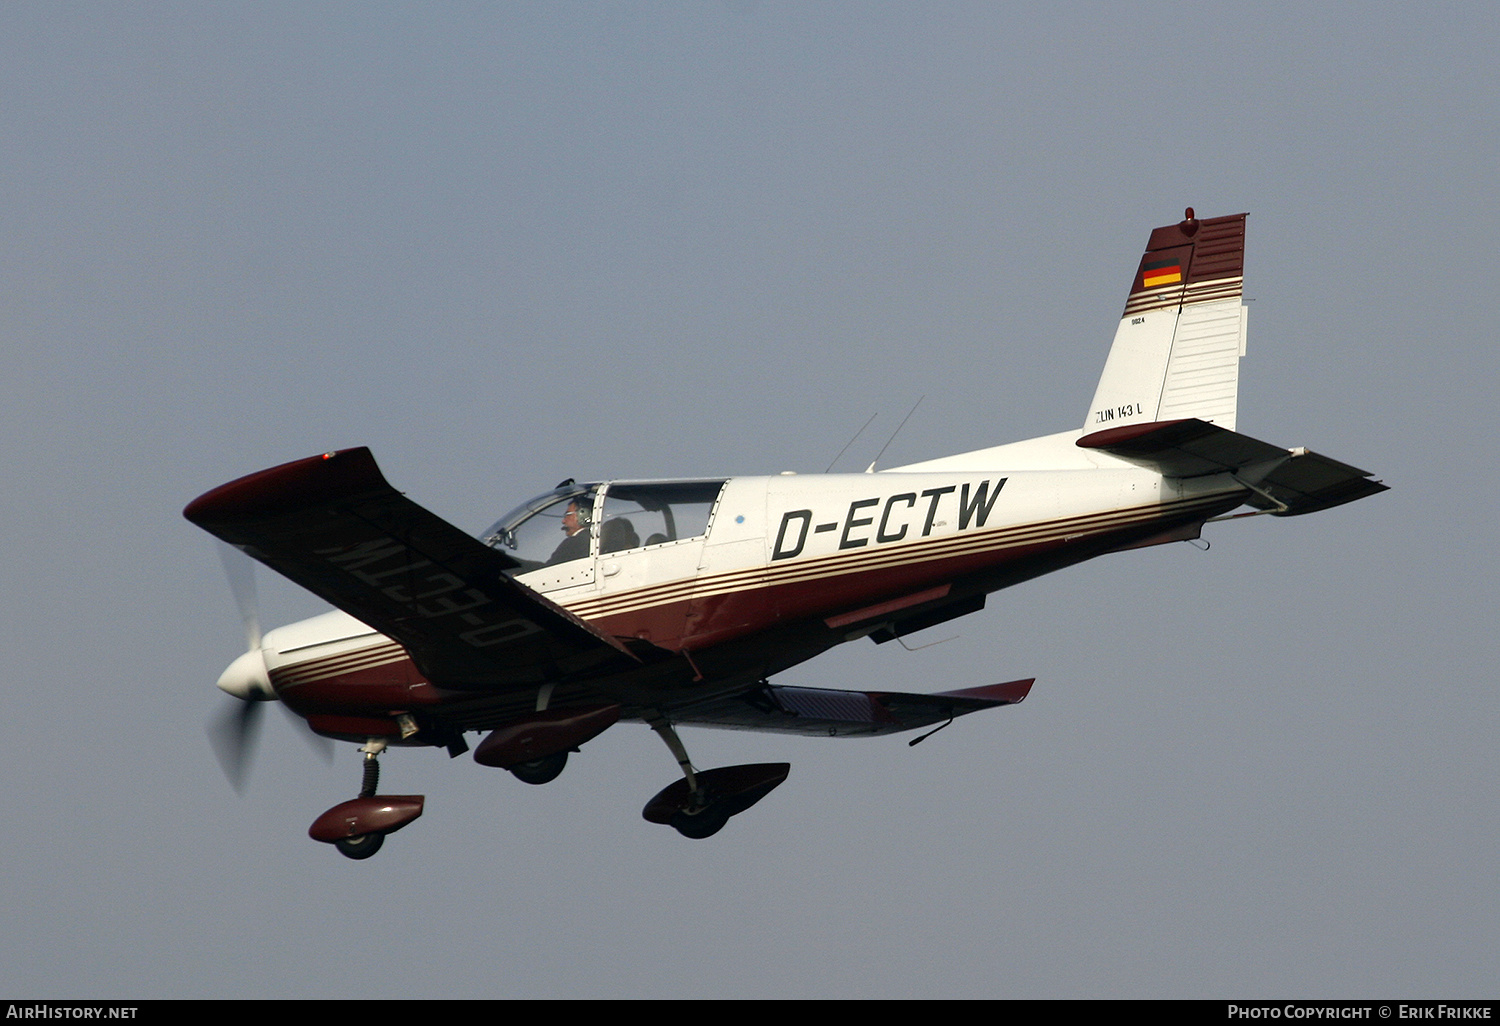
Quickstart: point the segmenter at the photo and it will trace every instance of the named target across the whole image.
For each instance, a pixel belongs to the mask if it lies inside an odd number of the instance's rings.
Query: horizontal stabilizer
[[[1235,471],[1254,464],[1284,459],[1291,455],[1289,451],[1195,418],[1146,423],[1108,429],[1083,436],[1076,443],[1079,447],[1104,451],[1132,462],[1151,467],[1170,477],[1191,477]]]
[[[1026,698],[1035,679],[1024,680],[933,694],[870,692],[763,685],[747,693],[673,710],[671,716],[676,723],[815,736],[869,736],[895,733],[931,725],[974,712],[1019,703]]]
[[[1085,435],[1075,443],[1080,447],[1102,451],[1154,469],[1167,476],[1182,478],[1232,472],[1254,489],[1247,503],[1280,516],[1302,515],[1350,502],[1389,489],[1386,485],[1370,479],[1370,473],[1304,449],[1284,449],[1194,418],[1125,426]]]

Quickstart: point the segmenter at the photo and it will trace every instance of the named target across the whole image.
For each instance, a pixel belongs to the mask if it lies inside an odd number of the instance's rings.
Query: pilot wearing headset
[[[590,528],[592,512],[592,496],[585,495],[569,501],[562,520],[562,529],[566,536],[548,560],[546,565],[552,565],[588,556],[590,547]]]

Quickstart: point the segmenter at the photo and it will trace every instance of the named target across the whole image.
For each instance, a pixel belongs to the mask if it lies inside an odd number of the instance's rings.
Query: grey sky
[[[7,539],[0,640],[9,659],[0,815],[5,827],[0,992],[22,997],[1078,996],[1494,996],[1500,936],[1495,857],[1500,785],[1490,431],[1496,376],[1497,10],[1491,5],[795,4],[10,4],[0,11],[0,265],[3,269],[0,494]],[[961,638],[914,654],[856,643],[782,676],[784,684],[939,690],[1036,675],[1024,706],[965,719],[923,745],[685,731],[698,765],[790,760],[789,782],[711,841],[693,842],[640,819],[640,808],[676,771],[664,746],[638,724],[607,731],[546,788],[430,750],[385,757],[386,790],[428,794],[427,814],[362,864],[306,839],[311,819],[359,787],[352,746],[325,767],[281,717],[270,717],[246,797],[236,798],[215,765],[202,728],[229,701],[211,686],[243,641],[211,540],[179,517],[187,500],[244,472],[334,448],[368,444],[398,489],[473,531],[559,479],[822,470],[871,412],[881,416],[838,465],[861,470],[919,395],[928,397],[882,460],[889,465],[1080,426],[1147,232],[1193,205],[1203,217],[1248,210],[1249,353],[1241,368],[1240,430],[1372,469],[1393,491],[1322,515],[1210,527],[1207,554],[1182,545],[1116,555],[993,597],[987,611],[915,639]],[[267,572],[258,578],[268,627],[323,608]]]

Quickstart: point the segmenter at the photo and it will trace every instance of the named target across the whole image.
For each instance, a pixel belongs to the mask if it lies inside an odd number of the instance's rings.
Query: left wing
[[[237,547],[404,646],[422,673],[438,686],[470,689],[544,682],[570,676],[611,672],[640,664],[620,642],[504,574],[519,564],[404,497],[384,479],[367,447],[297,461],[244,477],[200,496],[183,511],[188,520]]]
[[[1019,703],[1027,697],[1035,679],[1024,680],[933,694],[869,692],[793,687],[764,684],[750,692],[671,710],[670,717],[674,723],[817,736],[868,736],[895,733],[937,723],[974,712]]]

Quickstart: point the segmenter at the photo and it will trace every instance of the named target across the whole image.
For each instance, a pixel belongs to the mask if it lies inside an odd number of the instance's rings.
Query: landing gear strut
[[[384,738],[372,738],[361,750],[364,754],[362,786],[359,797],[336,806],[323,813],[311,826],[309,834],[313,839],[334,845],[340,853],[351,859],[362,860],[373,856],[383,846],[385,835],[396,831],[422,814],[425,798],[420,795],[377,795],[379,776],[378,756],[388,745]]]
[[[644,808],[643,817],[649,821],[671,826],[684,836],[695,840],[715,835],[731,817],[748,809],[786,779],[790,768],[788,763],[760,764],[725,767],[704,771],[695,770],[680,739],[669,721],[662,716],[648,721],[675,756],[685,776],[657,794]]]
[[[349,837],[342,837],[334,842],[336,849],[346,857],[355,860],[367,859],[377,853],[383,845],[385,835],[381,833],[367,833]],[[380,771],[378,760],[379,750],[366,750],[364,755],[362,784],[359,799],[373,798],[377,794]]]

